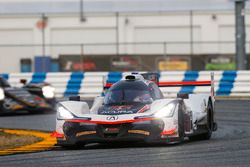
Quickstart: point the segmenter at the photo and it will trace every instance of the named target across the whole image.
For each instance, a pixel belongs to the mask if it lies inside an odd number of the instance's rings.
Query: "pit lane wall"
[[[78,72],[68,73],[62,72],[64,73],[22,73],[0,74],[9,81],[12,86],[21,86],[20,79],[27,79],[27,81],[32,83],[47,82],[53,85],[56,89],[56,97],[59,98],[72,95],[80,95],[84,98],[93,98],[101,94],[103,89],[103,85],[105,82],[110,83],[114,83],[121,79],[125,75],[129,72]],[[216,96],[250,96],[250,71],[213,71],[215,76],[215,90]],[[210,80],[210,71],[166,71],[164,72],[159,72],[160,76],[159,82],[166,81],[191,81]],[[189,87],[171,87],[161,88],[163,93],[165,97],[175,97],[177,93],[183,93],[187,92],[192,93],[206,93],[210,92],[210,87],[187,86]]]

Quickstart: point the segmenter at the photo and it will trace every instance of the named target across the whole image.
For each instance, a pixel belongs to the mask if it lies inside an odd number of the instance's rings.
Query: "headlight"
[[[4,100],[5,96],[4,91],[1,87],[0,89],[0,100]]]
[[[46,86],[42,88],[42,91],[45,98],[54,98],[55,92],[55,88],[54,88],[50,86]]]
[[[170,117],[173,116],[176,104],[175,106],[175,103],[170,103],[155,113],[154,116],[158,118],[166,117]]]
[[[66,109],[66,108],[61,105],[58,105],[57,110],[57,118],[60,119],[73,119],[74,117],[71,112]]]

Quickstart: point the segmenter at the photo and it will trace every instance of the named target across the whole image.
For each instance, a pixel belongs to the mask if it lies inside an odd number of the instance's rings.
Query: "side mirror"
[[[27,81],[26,79],[20,79],[20,83],[23,83],[21,84],[26,85]]]
[[[154,102],[153,98],[150,98],[148,101],[149,105],[150,104]]]
[[[69,99],[69,101],[80,101],[80,96],[70,96]]]

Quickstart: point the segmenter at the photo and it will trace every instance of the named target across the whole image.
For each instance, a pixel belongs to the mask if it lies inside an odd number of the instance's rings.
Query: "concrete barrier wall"
[[[78,72],[74,72],[72,73],[20,73],[2,74],[2,76],[8,80],[12,86],[21,86],[20,82],[19,84],[20,79],[27,79],[27,81],[32,83],[47,82],[53,85],[56,89],[56,97],[60,98],[71,95],[80,95],[84,98],[93,98],[98,95],[102,94],[103,85],[105,82],[110,83],[114,83],[120,80],[124,75],[129,73],[115,72],[86,72],[82,73]],[[250,71],[214,71],[215,76],[215,90],[216,96],[250,96]],[[170,71],[168,72],[160,72],[160,82],[167,81],[193,81],[210,80],[210,71]],[[182,93],[186,92],[193,93],[206,93],[210,92],[210,87],[188,86],[190,87],[165,87],[161,89],[165,97],[172,96],[176,96],[176,93]]]

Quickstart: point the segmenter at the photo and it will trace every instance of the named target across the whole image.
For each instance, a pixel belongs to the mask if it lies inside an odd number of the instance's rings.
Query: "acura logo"
[[[118,120],[118,116],[108,116],[106,119],[110,121]]]

